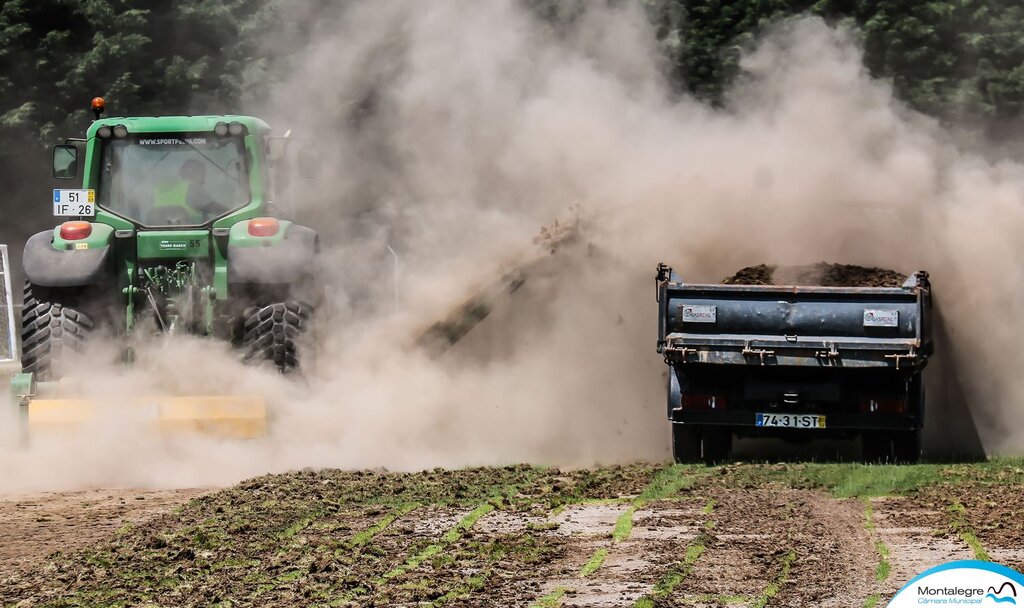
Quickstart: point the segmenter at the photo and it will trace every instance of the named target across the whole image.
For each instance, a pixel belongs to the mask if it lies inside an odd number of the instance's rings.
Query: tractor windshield
[[[103,147],[98,199],[99,206],[146,226],[202,225],[249,203],[250,197],[245,149],[241,137],[223,137],[204,134],[146,134],[130,138],[108,140]]]

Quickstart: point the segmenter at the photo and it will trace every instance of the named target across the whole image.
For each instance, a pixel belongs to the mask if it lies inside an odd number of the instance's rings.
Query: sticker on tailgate
[[[865,309],[863,316],[863,323],[864,327],[898,327],[899,323],[899,314],[898,310]]]
[[[713,305],[694,305],[680,304],[680,314],[682,322],[699,323],[716,323],[717,311],[717,307]]]

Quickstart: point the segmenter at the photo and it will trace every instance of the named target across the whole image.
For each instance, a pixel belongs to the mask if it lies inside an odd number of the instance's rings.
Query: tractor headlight
[[[102,126],[97,130],[96,135],[100,138],[104,139],[109,138],[112,134],[112,129],[108,126]]]
[[[113,127],[113,135],[118,138],[125,138],[128,134],[128,130],[126,126],[122,125],[117,125]]]
[[[221,122],[217,122],[214,128],[214,133],[219,136],[224,136],[228,134],[229,129],[228,124]]]
[[[242,135],[246,130],[245,126],[238,122],[231,122],[228,126],[229,133],[234,136]]]

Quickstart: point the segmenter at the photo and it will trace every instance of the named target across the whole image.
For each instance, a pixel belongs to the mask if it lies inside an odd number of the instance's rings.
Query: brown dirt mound
[[[900,287],[906,278],[903,274],[893,270],[880,268],[821,262],[816,264],[799,266],[779,266],[762,264],[744,268],[722,281],[725,284],[750,285],[770,285],[774,284],[826,286],[833,287]]]

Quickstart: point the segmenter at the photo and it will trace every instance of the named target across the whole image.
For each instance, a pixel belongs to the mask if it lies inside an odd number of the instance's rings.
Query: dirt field
[[[639,465],[579,471],[517,467],[408,474],[326,471],[263,477],[218,492],[84,492],[0,498],[0,606],[519,606],[658,607],[681,606],[882,606],[913,573],[957,557],[992,559],[1020,570],[1024,565],[1024,496],[1024,461],[1003,460],[971,465],[870,466],[850,464],[736,464],[719,467]]]

